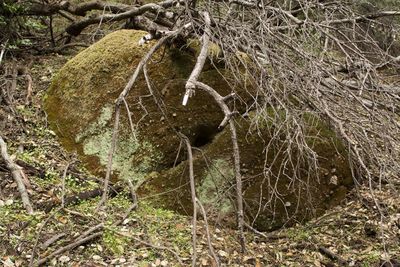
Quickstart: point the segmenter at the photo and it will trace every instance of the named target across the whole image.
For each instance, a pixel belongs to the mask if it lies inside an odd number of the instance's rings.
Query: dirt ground
[[[6,81],[14,78],[4,75],[4,69],[16,66],[27,66],[28,73],[32,78],[32,98],[27,98],[27,78],[22,75],[17,75],[15,91],[9,92],[2,90],[0,100],[0,133],[7,143],[9,152],[17,163],[23,167],[31,185],[29,192],[35,211],[33,215],[27,215],[22,206],[15,183],[2,162],[0,163],[0,260],[4,266],[36,266],[39,259],[47,266],[187,266],[191,264],[191,218],[176,214],[170,211],[150,206],[147,202],[152,196],[140,199],[136,209],[128,188],[124,186],[113,185],[117,193],[110,197],[106,210],[95,211],[100,197],[66,202],[65,208],[61,208],[61,198],[94,191],[100,187],[102,177],[96,177],[85,171],[76,156],[65,152],[48,126],[45,113],[42,108],[42,100],[53,76],[70,56],[56,55],[36,56],[14,62],[3,62],[0,79],[3,89]],[[256,233],[250,230],[246,232],[247,250],[244,254],[240,253],[237,232],[222,225],[210,225],[211,243],[222,266],[400,266],[400,202],[398,192],[400,185],[384,184],[380,190],[371,190],[365,186],[354,189],[340,205],[328,211],[324,215],[305,224],[268,233]],[[197,230],[197,265],[202,266],[215,266],[209,252],[205,222],[200,219]],[[80,238],[93,235],[87,231],[98,225],[98,235],[86,241]],[[73,243],[81,239],[79,244]]]

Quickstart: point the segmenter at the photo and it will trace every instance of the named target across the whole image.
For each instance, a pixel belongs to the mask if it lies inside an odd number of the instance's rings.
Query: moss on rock
[[[61,69],[54,79],[45,100],[45,107],[51,125],[65,147],[71,151],[77,151],[90,171],[100,174],[104,171],[112,134],[114,102],[138,64],[154,43],[139,45],[139,40],[147,33],[142,31],[122,30],[108,35],[73,58]],[[120,177],[141,180],[147,173],[160,170],[172,165],[175,160],[175,156],[180,140],[174,130],[180,130],[192,140],[196,138],[196,129],[207,123],[215,132],[222,118],[218,107],[209,96],[202,92],[197,92],[196,97],[190,100],[188,106],[181,106],[185,82],[192,70],[195,63],[195,56],[173,47],[166,47],[155,53],[148,65],[148,71],[157,98],[164,104],[165,114],[160,111],[148,90],[144,77],[140,76],[126,99],[131,113],[134,126],[134,133],[132,133],[126,112],[122,111],[118,145],[113,167]],[[220,72],[209,66],[199,79],[208,83],[223,95],[231,92]]]
[[[156,53],[148,65],[148,71],[156,97],[164,108],[161,112],[141,75],[126,99],[134,126],[131,127],[126,112],[122,112],[117,149],[113,163],[113,169],[119,178],[132,180],[138,185],[147,180],[138,193],[151,195],[162,193],[154,202],[163,207],[190,214],[192,205],[189,192],[187,167],[185,152],[176,156],[180,146],[180,137],[175,133],[179,131],[188,136],[193,146],[202,147],[202,152],[195,152],[194,166],[199,198],[213,218],[230,221],[234,217],[235,197],[231,142],[229,128],[218,133],[218,126],[224,117],[212,98],[199,90],[186,107],[181,105],[185,83],[195,64],[195,55],[167,46]],[[252,129],[248,120],[238,119],[238,136],[243,174],[246,215],[249,221],[254,221],[258,228],[264,230],[274,229],[286,223],[293,223],[307,219],[320,213],[343,198],[343,192],[351,183],[350,169],[347,163],[345,150],[332,131],[320,121],[311,116],[304,116],[305,135],[310,136],[307,141],[317,154],[319,166],[318,172],[309,174],[310,166],[307,161],[301,163],[296,174],[299,179],[293,181],[294,171],[293,166],[282,167],[287,137],[283,135],[273,141],[267,155],[264,148],[271,140],[271,133],[268,125],[249,135]],[[53,82],[45,100],[45,106],[50,123],[65,147],[71,151],[77,151],[89,170],[97,174],[104,173],[112,137],[114,102],[124,87],[139,62],[154,43],[149,43],[142,46],[137,44],[145,33],[141,31],[123,30],[112,33],[71,59],[60,71]],[[249,98],[246,88],[229,88],[223,76],[223,69],[216,70],[211,64],[207,64],[200,79],[215,89],[222,95],[227,95],[234,89],[244,103]],[[293,159],[301,153],[293,149]],[[234,103],[236,108],[241,109],[240,103]],[[331,183],[333,175],[337,183]]]
[[[321,121],[308,114],[304,117],[305,129],[305,135],[309,137],[306,142],[317,153],[319,169],[315,172],[307,161],[301,162],[296,173],[291,164],[283,165],[287,145],[283,141],[287,137],[281,136],[270,143],[271,150],[266,153],[265,147],[271,140],[271,133],[266,125],[258,128],[256,133],[247,120],[241,119],[237,120],[238,138],[241,160],[241,166],[243,182],[243,193],[247,220],[254,223],[255,227],[262,230],[273,230],[285,225],[289,225],[307,220],[321,214],[327,209],[343,200],[347,191],[352,186],[352,177],[346,154],[346,150],[334,133]],[[211,145],[204,147],[202,153],[195,153],[193,162],[198,196],[212,218],[234,224],[235,220],[234,208],[236,203],[235,182],[233,170],[231,139],[228,127],[215,137]],[[154,201],[159,205],[184,213],[191,214],[192,210],[188,180],[188,164],[185,160],[178,166],[161,172],[150,180],[142,190],[143,193],[154,192],[171,192],[162,195]],[[297,160],[300,155],[293,150],[292,159]],[[293,179],[295,173],[297,178]]]

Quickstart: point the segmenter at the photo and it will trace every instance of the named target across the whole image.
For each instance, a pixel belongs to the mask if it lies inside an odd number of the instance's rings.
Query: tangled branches
[[[265,182],[278,199],[279,194],[269,182],[271,177],[288,176],[293,183],[300,183],[304,164],[309,167],[304,173],[317,173],[319,156],[310,144],[307,132],[309,122],[319,123],[312,118],[323,120],[339,135],[346,146],[353,166],[355,184],[367,182],[371,190],[382,183],[397,183],[400,172],[399,154],[400,134],[400,88],[398,76],[400,47],[396,40],[399,28],[396,18],[400,16],[400,11],[387,11],[365,12],[357,1],[280,0],[267,2],[262,0],[257,2],[242,0],[194,1],[167,0],[162,2],[139,5],[111,4],[99,1],[91,1],[76,5],[65,1],[44,4],[35,2],[15,15],[22,16],[30,15],[51,16],[58,14],[69,21],[65,29],[70,38],[90,29],[91,25],[99,25],[113,22],[115,28],[126,27],[148,30],[149,34],[143,37],[143,42],[153,39],[160,39],[156,45],[143,59],[116,103],[116,116],[113,143],[110,153],[105,188],[110,177],[112,161],[118,129],[119,109],[135,80],[155,51],[167,42],[186,43],[193,39],[203,39],[203,46],[192,74],[187,80],[185,103],[196,89],[209,92],[220,105],[225,116],[221,126],[230,125],[234,150],[238,219],[239,228],[243,231],[243,220],[242,193],[239,150],[235,146],[235,125],[233,119],[236,113],[224,104],[225,98],[209,86],[198,81],[205,60],[224,65],[229,74],[225,76],[234,94],[236,87],[245,88],[252,97],[251,101],[243,101],[239,96],[232,94],[247,106],[245,114],[252,123],[252,134],[267,130],[272,138],[265,144],[266,163],[271,155],[270,151],[281,151],[283,156],[279,173],[273,173],[267,163],[264,169]],[[88,11],[101,11],[87,17]],[[216,47],[212,53],[210,45]],[[102,202],[106,200],[105,193]]]

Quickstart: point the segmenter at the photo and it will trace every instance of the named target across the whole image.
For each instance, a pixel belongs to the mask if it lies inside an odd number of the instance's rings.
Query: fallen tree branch
[[[66,28],[66,32],[71,35],[76,36],[80,34],[86,27],[93,24],[97,24],[101,22],[118,21],[134,17],[143,14],[147,12],[153,12],[161,16],[165,11],[163,7],[157,4],[151,3],[137,7],[133,7],[129,10],[122,13],[116,14],[107,14],[101,15],[94,17],[88,17],[83,19],[79,21],[74,22]]]
[[[96,189],[90,190],[78,193],[64,198],[64,207],[76,204],[83,200],[87,200],[93,198],[94,198],[103,194],[103,190],[102,188],[98,188]],[[40,209],[42,209],[46,212],[48,212],[58,205],[62,204],[62,199],[57,198],[43,203],[41,203],[38,205]],[[109,193],[110,196],[113,197],[123,190],[123,186],[119,186],[115,187],[112,187],[112,189]]]
[[[6,164],[7,169],[11,172],[12,176],[16,183],[22,200],[23,205],[26,210],[29,214],[33,214],[33,208],[30,202],[28,193],[27,192],[25,185],[23,181],[22,168],[13,162],[11,158],[9,157],[6,144],[1,136],[0,137],[0,143],[1,155],[4,160]]]
[[[67,251],[68,251],[97,238],[103,235],[103,232],[105,225],[104,223],[100,223],[90,228],[84,232],[77,238],[71,243],[56,250],[55,251],[44,258],[43,259],[39,259],[37,263],[38,265],[39,266],[45,263],[52,258]],[[112,226],[115,227],[122,223],[129,215],[132,210],[136,209],[138,203],[134,203],[127,211],[121,219],[115,222]]]
[[[32,249],[31,254],[31,258],[29,263],[29,267],[32,267],[34,263],[35,258],[36,250],[38,246],[40,236],[43,230],[47,224],[54,216],[60,209],[58,209],[48,216],[44,222],[42,224],[37,232],[36,237],[35,243]]]
[[[174,256],[182,267],[184,264],[182,260],[177,253],[173,250],[167,247],[163,246],[158,246],[142,240],[137,238],[130,235],[125,232],[113,231],[116,233],[124,237],[126,237],[134,240],[137,242],[149,247],[159,250],[165,250],[169,252],[174,255]]]
[[[216,254],[211,241],[211,237],[210,233],[209,228],[206,211],[205,210],[202,204],[199,199],[196,198],[196,202],[198,205],[203,216],[206,229],[206,233],[209,250],[209,251],[215,262],[214,262],[216,266],[220,266],[220,262],[218,257]]]
[[[101,236],[104,233],[100,232],[97,232],[86,237],[79,239],[76,241],[72,243],[58,249],[44,258],[39,260],[37,263],[38,265],[39,266],[45,263],[52,258],[56,256],[72,249],[76,247],[86,243]]]
[[[209,86],[201,82],[196,81],[198,82],[194,82],[195,86],[205,91],[212,96],[217,103],[219,105],[225,116],[221,124],[220,123],[220,128],[225,126],[229,122],[232,143],[234,163],[235,178],[236,182],[237,204],[237,214],[238,226],[240,238],[240,244],[242,249],[242,253],[246,252],[245,251],[244,222],[243,204],[242,185],[242,180],[240,166],[240,154],[239,147],[237,139],[236,127],[234,121],[230,119],[235,113],[230,111],[229,107],[227,105],[224,101],[225,98],[221,96],[218,92]]]
[[[45,249],[52,245],[52,244],[60,239],[66,235],[65,233],[60,233],[58,234],[57,234],[47,240],[41,245],[40,244],[40,248],[44,250]]]
[[[334,253],[330,250],[323,246],[319,246],[318,249],[319,252],[323,255],[327,257],[332,260],[337,261],[340,265],[341,266],[347,266],[348,262],[344,259],[338,255]]]
[[[17,13],[17,15],[24,16],[49,16],[54,14],[60,11],[65,11],[77,16],[86,16],[87,12],[95,10],[108,10],[113,13],[117,13],[125,11],[131,7],[130,5],[112,3],[94,0],[95,1],[91,1],[78,4],[72,4],[71,2],[65,1],[50,3],[43,3],[36,1],[24,6],[24,9]]]
[[[186,145],[187,149],[188,156],[189,170],[189,177],[191,193],[192,202],[193,206],[192,225],[192,248],[193,252],[192,257],[192,266],[195,267],[196,265],[197,249],[196,242],[197,234],[196,236],[197,228],[197,213],[196,194],[194,177],[193,162],[192,148],[191,146],[188,138],[182,134],[182,137]]]
[[[71,43],[67,44],[56,47],[49,48],[43,49],[42,49],[38,52],[42,54],[49,53],[62,53],[66,50],[71,48],[80,47],[89,47],[89,45],[84,43]]]

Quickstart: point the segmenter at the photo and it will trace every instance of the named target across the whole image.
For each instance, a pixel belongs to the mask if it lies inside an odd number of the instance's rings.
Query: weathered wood
[[[11,172],[12,176],[16,183],[22,200],[23,205],[26,210],[29,214],[33,214],[33,208],[30,202],[28,194],[24,183],[23,180],[22,168],[13,162],[13,161],[8,154],[6,144],[1,136],[0,137],[0,143],[1,155],[4,160],[6,164],[7,169]]]
[[[100,196],[104,193],[102,188],[98,188],[96,189],[90,190],[71,195],[64,198],[64,206],[68,206],[76,204],[83,200],[86,200]],[[45,212],[49,212],[50,211],[58,205],[61,205],[62,201],[61,199],[57,198],[56,198],[49,201],[47,201],[38,205],[38,208],[44,210]],[[112,190],[109,190],[109,196],[112,197],[116,196],[117,194],[123,190],[123,187],[119,186],[117,187],[112,187]]]

